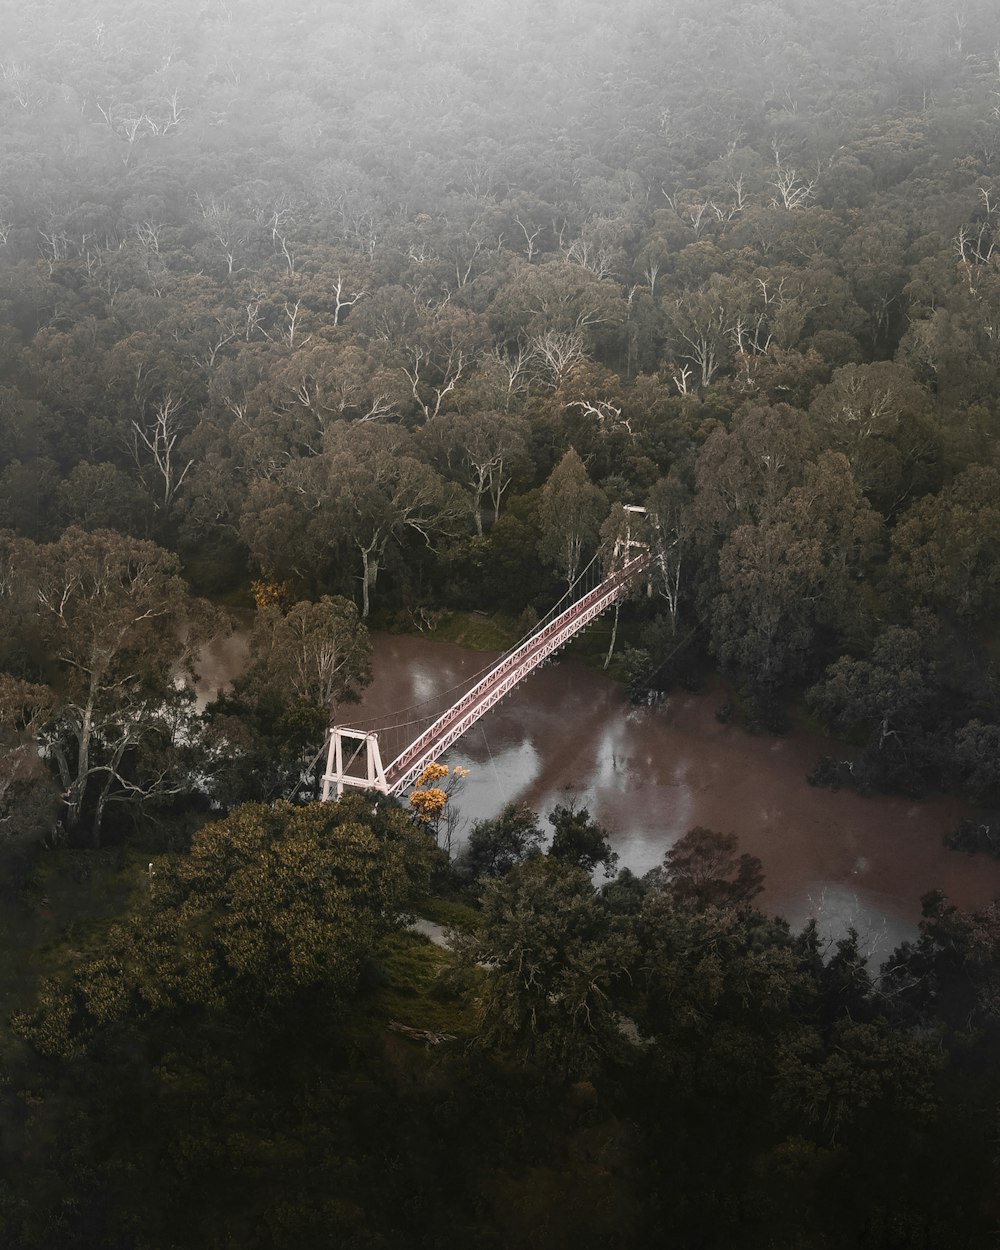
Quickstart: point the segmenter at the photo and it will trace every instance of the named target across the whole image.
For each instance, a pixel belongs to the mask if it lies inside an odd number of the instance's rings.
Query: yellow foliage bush
[[[425,787],[447,776],[449,771],[448,767],[436,762],[431,762],[425,768],[414,784],[417,789]]]
[[[268,607],[277,607],[284,610],[287,605],[289,597],[287,584],[265,580],[251,581],[251,590],[257,610],[260,611]]]
[[[439,788],[434,787],[414,790],[410,796],[410,803],[424,819],[434,819],[442,812],[447,801],[447,795]]]

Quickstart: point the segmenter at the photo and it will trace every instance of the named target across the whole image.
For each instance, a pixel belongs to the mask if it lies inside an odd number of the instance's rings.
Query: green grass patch
[[[459,932],[474,932],[480,923],[480,915],[475,909],[466,904],[438,897],[422,901],[417,912],[422,918]]]
[[[464,611],[442,611],[432,626],[420,632],[426,637],[478,650],[504,651],[519,641],[526,631],[525,621],[510,615],[502,614],[489,615]],[[566,646],[563,655],[607,674],[612,680],[623,681],[625,674],[618,657],[626,645],[639,645],[640,621],[631,619],[623,611],[619,624],[614,655],[606,671],[603,664],[610,644],[614,621],[613,614],[608,613],[593,622]]]
[[[440,641],[446,641],[472,649],[502,652],[519,640],[523,632],[516,618],[503,614],[489,615],[466,611],[444,611],[431,627],[424,631],[424,636]]]
[[[366,1031],[382,1033],[391,1019],[414,1028],[449,1033],[461,1038],[476,1031],[476,1019],[472,993],[449,989],[444,976],[455,963],[455,956],[418,934],[406,931],[390,935],[382,944],[376,956],[380,976],[365,1005]]]
[[[510,615],[446,609],[419,612],[402,610],[387,614],[374,611],[368,622],[370,629],[452,643],[471,649],[502,652],[519,640],[527,628],[519,618]]]
[[[831,737],[831,729],[807,704],[802,693],[789,702],[787,709],[789,721],[789,732],[794,733],[805,733],[818,736]]]
[[[620,617],[614,653],[608,668],[603,668],[611,640],[614,624],[614,612],[608,612],[593,622],[572,640],[564,650],[563,655],[604,673],[611,679],[621,682],[625,679],[624,669],[619,657],[626,646],[639,646],[641,622],[635,619],[629,619],[623,611]]]

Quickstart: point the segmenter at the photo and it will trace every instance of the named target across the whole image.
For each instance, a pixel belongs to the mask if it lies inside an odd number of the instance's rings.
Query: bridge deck
[[[620,599],[638,578],[649,569],[653,557],[644,547],[594,588],[500,659],[482,679],[402,751],[383,771],[376,732],[334,726],[329,735],[327,766],[323,778],[322,798],[326,802],[332,795],[334,787],[339,795],[347,785],[396,795],[412,784],[422,771],[529,674],[594,619]],[[364,775],[350,772],[350,765],[364,751]],[[344,765],[345,745],[349,750],[354,743],[354,750]]]
[[[395,794],[406,788],[414,779],[515,686],[591,621],[615,603],[650,565],[651,556],[644,550],[629,560],[592,590],[517,648],[502,658],[493,669],[406,748],[384,771],[388,792]]]

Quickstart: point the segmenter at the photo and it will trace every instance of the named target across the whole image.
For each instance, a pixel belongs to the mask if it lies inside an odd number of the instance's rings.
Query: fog
[[[1000,838],[1000,14],[996,0],[577,0],[422,4],[253,0],[0,0],[0,1000],[0,1241],[19,1250],[563,1248],[677,1246],[828,1250],[996,1246],[1000,914],[992,897]],[[454,748],[469,774],[463,862],[450,868],[433,843],[442,791],[394,807],[356,794],[337,804],[305,803],[331,718],[368,694],[387,714],[479,662],[447,641],[497,651],[542,619],[580,570],[632,540],[625,505],[644,510],[649,582],[572,646],[591,669],[553,665]],[[451,954],[405,928],[411,913],[463,930]],[[550,841],[508,798],[560,813]],[[614,844],[634,873],[594,883]],[[246,626],[226,637],[223,607]]]
[[[534,231],[539,249],[551,248],[555,229],[566,243],[588,222],[613,252],[638,206],[662,208],[685,187],[691,163],[710,170],[718,194],[736,176],[766,180],[775,142],[788,160],[816,167],[834,162],[852,125],[836,93],[855,92],[858,110],[890,106],[902,95],[933,93],[948,62],[990,42],[996,17],[987,3],[885,5],[646,3],[342,4],[215,2],[49,4],[4,4],[0,32],[4,228],[7,248],[28,252],[44,230],[56,255],[122,236],[153,217],[171,226],[224,197],[228,213],[272,222],[291,250],[319,226],[358,243],[422,212],[446,212],[453,231],[479,230],[484,245],[523,250]],[[520,219],[481,220],[474,207],[513,203]]]

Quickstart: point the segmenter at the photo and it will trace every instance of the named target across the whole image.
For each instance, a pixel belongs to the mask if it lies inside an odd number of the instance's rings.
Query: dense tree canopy
[[[997,652],[1000,380],[999,14],[993,1],[721,0],[459,4],[87,0],[64,4],[0,4],[0,815],[5,937],[32,950],[0,971],[21,996],[15,1031],[0,1033],[0,1240],[16,1248],[345,1247],[698,1245],[817,1250],[970,1250],[995,1236],[997,917],[928,898],[921,933],[876,973],[850,932],[831,947],[754,909],[763,869],[728,833],[692,829],[653,875],[594,884],[593,871],[614,868],[607,832],[568,800],[549,819],[514,805],[474,826],[452,877],[419,820],[364,798],[313,809],[316,752],[333,709],[353,700],[371,678],[368,628],[452,607],[538,620],[595,553],[612,551],[628,504],[645,506],[651,592],[626,605],[630,686],[645,697],[715,666],[746,723],[775,728],[793,707],[852,739],[850,777],[863,787],[952,787],[994,807],[1000,800]],[[200,597],[248,603],[256,579],[248,670],[234,688],[197,710],[193,656],[217,622]],[[431,876],[472,908],[456,962],[398,931]],[[56,878],[78,899],[63,923]]]

